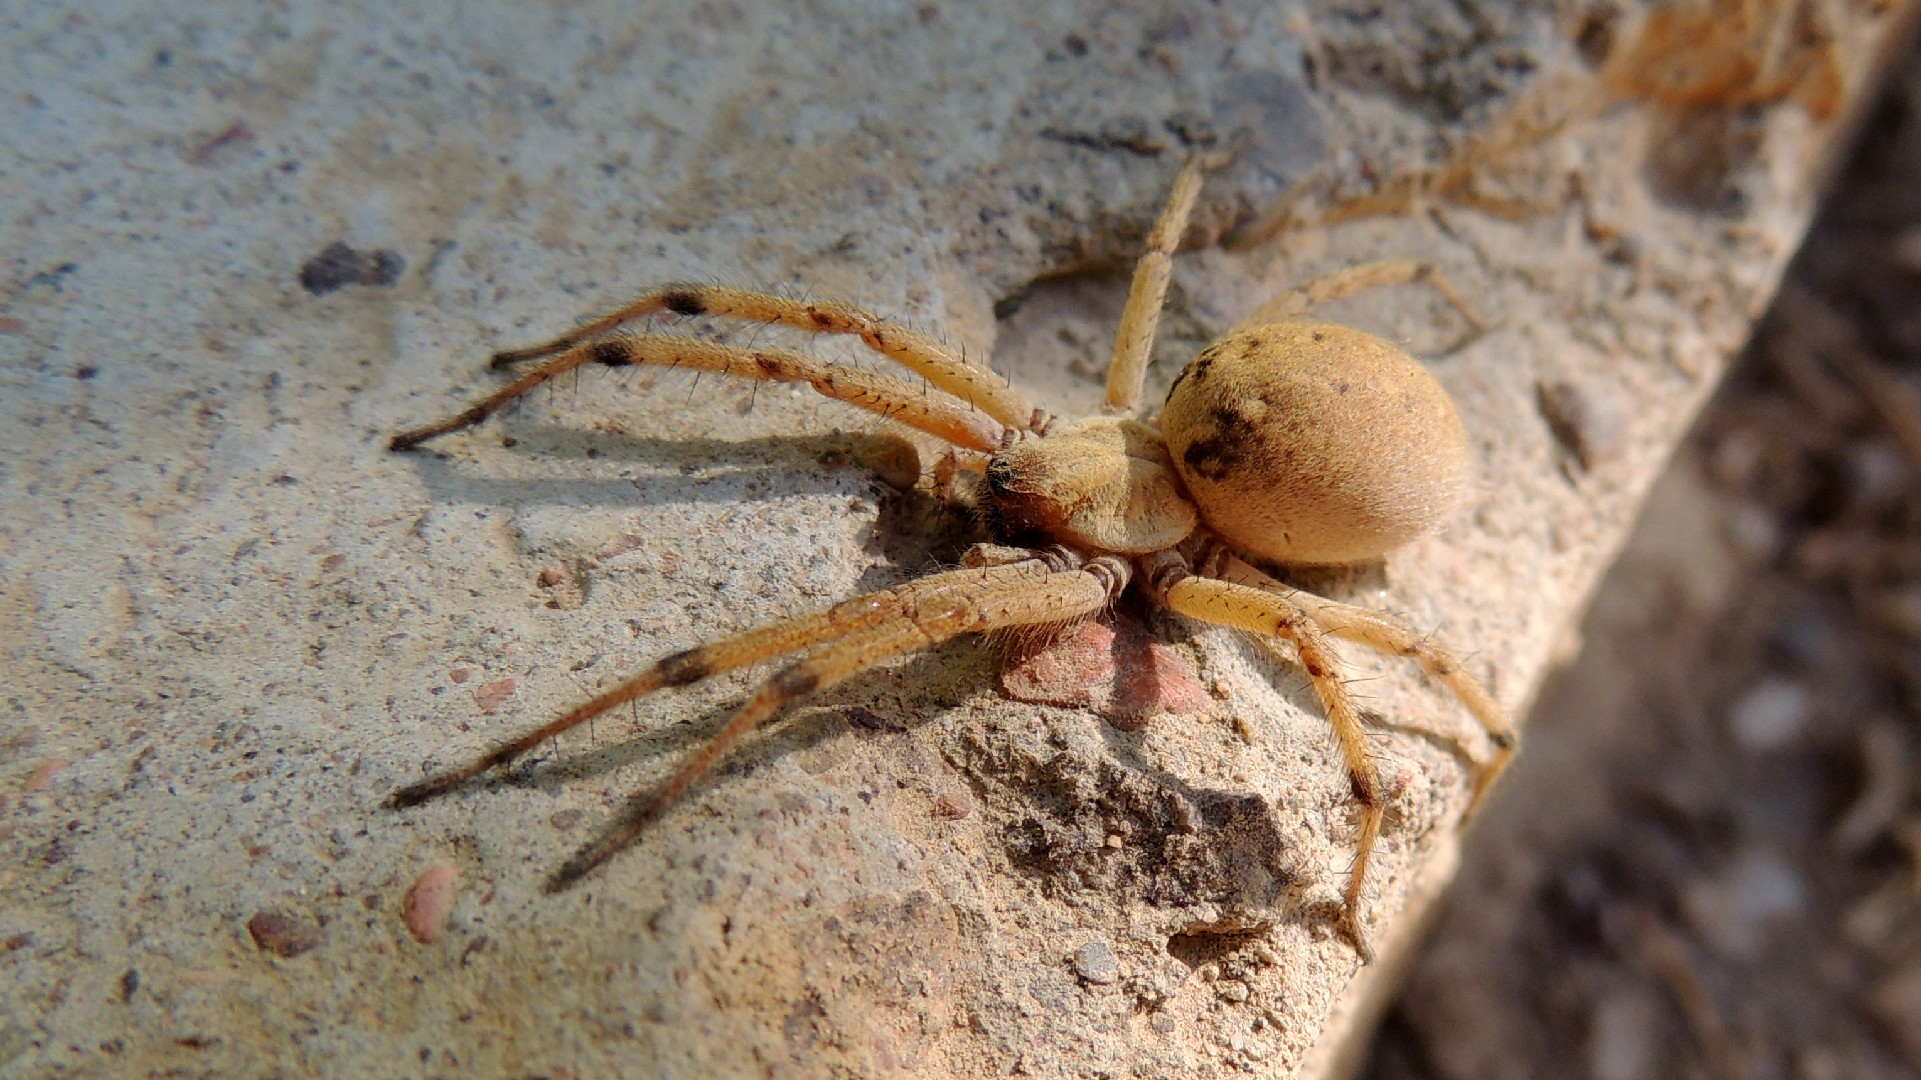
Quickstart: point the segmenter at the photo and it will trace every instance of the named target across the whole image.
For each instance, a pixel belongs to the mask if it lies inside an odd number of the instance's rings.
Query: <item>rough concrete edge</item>
[[[1380,943],[1377,962],[1359,973],[1344,990],[1299,1074],[1305,1080],[1345,1080],[1356,1075],[1367,1060],[1373,1035],[1400,990],[1462,862],[1462,848],[1468,829],[1454,834],[1420,870],[1392,934]],[[1860,66],[1846,96],[1847,110],[1826,129],[1809,184],[1815,191],[1826,192],[1877,101],[1877,89],[1885,84],[1889,72],[1921,33],[1921,4],[1908,3],[1882,23],[1871,61]],[[1635,520],[1608,541],[1597,569],[1577,603],[1567,612],[1567,630],[1577,627],[1593,600],[1593,592],[1630,538]],[[1687,409],[1688,422],[1676,435],[1675,448],[1732,364],[1733,356],[1726,356],[1715,380],[1701,388]],[[1787,268],[1787,259],[1775,271],[1770,297],[1778,290]],[[1637,504],[1651,492],[1661,476],[1649,476],[1637,498]],[[1530,711],[1541,688],[1538,682],[1528,690]],[[1800,224],[1804,235],[1811,215]]]

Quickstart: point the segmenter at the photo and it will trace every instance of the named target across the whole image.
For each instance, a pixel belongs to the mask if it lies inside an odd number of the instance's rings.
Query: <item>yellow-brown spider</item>
[[[1313,305],[1374,286],[1426,280],[1468,313],[1446,281],[1421,262],[1389,260],[1327,275],[1276,298],[1202,352],[1177,376],[1155,423],[1137,419],[1145,370],[1179,241],[1201,187],[1204,166],[1197,160],[1182,170],[1136,270],[1109,367],[1104,415],[1059,424],[998,375],[924,335],[840,303],[808,302],[707,285],[670,285],[542,345],[496,354],[494,366],[550,359],[452,418],[394,436],[396,451],[478,423],[541,384],[584,365],[664,365],[777,381],[806,381],[820,392],[945,440],[962,468],[985,474],[973,493],[1003,543],[975,545],[959,568],[846,601],[823,611],[673,654],[578,707],[469,763],[396,791],[390,804],[408,807],[448,790],[624,702],[784,655],[813,650],[769,679],[665,784],[636,796],[629,812],[557,870],[550,887],[566,887],[619,851],[745,735],[793,701],[905,654],[966,634],[1016,627],[1060,627],[1096,615],[1138,579],[1153,600],[1181,615],[1291,642],[1334,730],[1362,816],[1340,927],[1364,957],[1368,953],[1358,908],[1384,811],[1383,782],[1328,639],[1335,636],[1412,659],[1459,696],[1497,747],[1474,781],[1476,802],[1514,753],[1515,731],[1500,707],[1449,651],[1392,617],[1286,587],[1256,567],[1256,562],[1335,564],[1373,559],[1441,525],[1461,500],[1471,455],[1449,396],[1418,362],[1377,336],[1302,318]],[[918,374],[935,388],[786,350],[642,333],[611,334],[622,323],[659,312],[724,317],[850,336]]]

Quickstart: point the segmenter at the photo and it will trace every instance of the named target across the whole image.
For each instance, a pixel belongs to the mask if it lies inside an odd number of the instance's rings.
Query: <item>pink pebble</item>
[[[1153,637],[1139,621],[1126,613],[1108,613],[1067,629],[1054,638],[1019,642],[1008,652],[1001,674],[1001,689],[1014,700],[1091,709],[1116,727],[1135,731],[1157,714],[1194,714],[1206,712],[1210,703],[1191,658]]]
[[[405,921],[412,936],[423,944],[433,944],[441,938],[454,901],[457,870],[451,865],[437,864],[422,874],[411,890],[405,907]]]

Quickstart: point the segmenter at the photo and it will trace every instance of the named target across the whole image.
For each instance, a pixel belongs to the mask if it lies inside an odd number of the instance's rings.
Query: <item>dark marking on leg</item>
[[[635,363],[632,350],[625,344],[617,340],[609,340],[596,343],[589,348],[592,361],[611,368],[630,366]]]
[[[1350,772],[1349,776],[1351,793],[1354,799],[1363,806],[1369,809],[1378,809],[1381,805],[1382,801],[1371,777],[1358,772]]]
[[[663,307],[674,313],[685,316],[695,316],[705,314],[708,309],[697,287],[671,287],[662,294],[661,300]]]
[[[657,664],[663,686],[676,687],[688,685],[706,678],[714,672],[705,656],[705,649],[693,648],[672,654],[664,658]]]

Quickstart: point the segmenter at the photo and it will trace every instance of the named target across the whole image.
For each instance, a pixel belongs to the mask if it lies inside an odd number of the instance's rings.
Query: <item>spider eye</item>
[[[998,496],[1008,495],[1014,491],[1015,470],[1011,462],[1001,457],[996,457],[990,460],[986,469],[986,478],[991,492]]]

